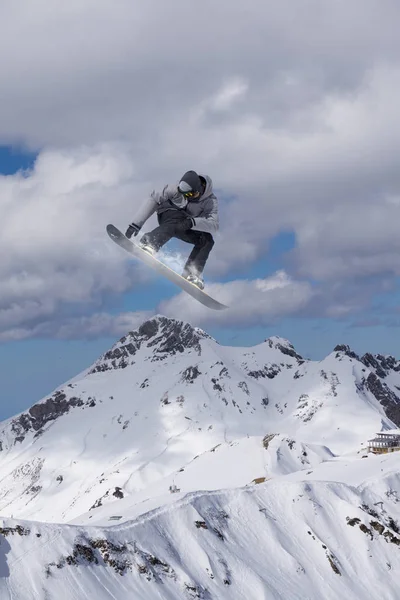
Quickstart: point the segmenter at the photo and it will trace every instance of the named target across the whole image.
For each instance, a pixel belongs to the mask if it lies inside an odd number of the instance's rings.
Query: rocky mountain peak
[[[374,355],[370,353],[365,353],[361,359],[364,365],[374,370],[377,375],[381,378],[385,378],[391,370],[398,372],[400,371],[400,361],[396,360],[393,356],[384,356],[380,354]]]
[[[345,344],[341,344],[336,346],[335,345],[334,352],[338,353],[342,353],[350,358],[360,361],[359,357],[355,352],[351,350],[350,346]]]
[[[279,336],[271,336],[264,341],[269,345],[270,348],[275,348],[281,351],[285,355],[295,358],[300,361],[304,360],[301,355],[296,352],[294,346],[286,339]]]
[[[138,329],[130,332],[120,340],[98,360],[90,371],[91,373],[113,369],[124,368],[135,362],[135,356],[139,350],[145,347],[151,351],[153,360],[161,360],[169,356],[189,350],[193,350],[201,356],[201,349],[200,340],[205,339],[214,339],[201,329],[193,326],[186,322],[166,317],[162,315],[157,315],[142,323]]]
[[[394,390],[381,380],[386,378],[390,371],[400,371],[400,362],[391,356],[375,355],[367,353],[360,357],[347,345],[337,345],[334,349],[337,359],[344,355],[359,362],[371,371],[361,380],[358,386],[359,391],[366,390],[370,392],[383,407],[386,415],[393,422],[397,425],[400,425],[400,398]],[[394,385],[396,391],[400,389],[398,386]]]
[[[400,361],[389,355],[366,353],[361,357],[353,351],[351,349],[348,345],[343,344],[341,345],[337,345],[334,349],[335,352],[344,354],[350,358],[357,360],[364,364],[368,368],[374,371],[379,378],[386,378],[390,371],[400,372]]]

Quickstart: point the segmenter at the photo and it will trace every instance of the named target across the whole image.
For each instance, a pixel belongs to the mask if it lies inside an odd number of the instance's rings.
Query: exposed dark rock
[[[360,524],[359,527],[362,532],[370,536],[371,540],[373,539],[373,534],[371,530],[364,524]]]
[[[250,393],[246,382],[245,381],[241,381],[238,383],[238,387],[244,392],[248,395],[250,395]]]
[[[105,565],[112,567],[118,574],[123,575],[133,566],[126,545],[117,545],[106,539],[84,539],[74,544],[71,555],[63,556],[58,563],[51,563],[47,565],[45,572],[48,578],[51,574],[51,568],[54,567],[61,569],[67,566],[72,566],[92,564],[99,564],[103,561]]]
[[[122,489],[119,487],[115,487],[115,491],[113,492],[113,496],[118,497],[116,498],[122,499],[124,496]]]
[[[181,381],[185,381],[189,383],[193,383],[196,378],[201,374],[197,366],[188,366],[182,373]]]
[[[384,379],[391,370],[398,372],[400,371],[400,361],[398,361],[392,356],[384,356],[379,354],[375,356],[370,353],[366,353],[361,359],[361,361],[365,366],[374,370],[377,376]]]
[[[26,493],[29,493],[36,494],[40,492],[42,488],[42,486],[38,485],[34,485],[32,486],[26,490]]]
[[[386,538],[386,540],[398,546],[400,546],[400,538],[398,538],[395,536],[389,531],[384,531],[386,532],[382,535]]]
[[[78,406],[82,406],[84,403],[80,398],[74,397],[68,399],[65,393],[61,391],[56,391],[51,397],[33,406],[26,412],[11,421],[11,429],[16,435],[15,441],[23,441],[27,433],[32,430],[37,432],[41,431],[46,424],[50,421],[55,420],[67,412],[72,408]]]
[[[158,315],[142,324],[138,329],[121,338],[118,342],[95,363],[90,373],[101,372],[114,369],[125,368],[129,365],[134,363],[134,357],[143,346],[153,349],[152,361],[161,360],[167,356],[182,353],[186,350],[194,349],[200,356],[201,352],[200,339],[213,339],[199,328],[194,328],[190,324]]]
[[[28,432],[31,428],[31,420],[28,414],[26,413],[22,413],[18,418],[14,419],[11,423],[11,430],[15,433],[19,435],[23,433]],[[24,439],[24,437],[21,438]]]
[[[369,506],[370,505],[363,503],[360,507],[362,510],[371,516],[377,519],[379,518],[378,512],[374,509]]]
[[[154,555],[139,548],[135,542],[134,547],[134,551],[136,566],[139,574],[144,575],[148,581],[153,581],[160,583],[167,577],[176,580],[177,577],[175,572],[171,566]]]
[[[214,532],[220,540],[224,541],[225,539],[222,533],[215,527],[213,529]]]
[[[91,510],[99,507],[102,506],[102,500],[108,497],[109,495],[109,490],[107,490],[105,494],[101,497],[95,501],[95,503],[89,508],[89,512]],[[102,483],[103,479],[99,482]]]
[[[341,574],[340,570],[337,564],[337,560],[335,556],[331,553],[328,553],[327,551],[326,555],[332,569],[336,574],[341,575]]]
[[[211,380],[213,384],[213,389],[217,391],[222,392],[223,390],[222,386],[219,384],[217,379],[216,378],[212,378]]]
[[[355,360],[360,360],[359,356],[354,352],[351,349],[348,345],[338,345],[334,348],[334,352],[340,353],[341,352],[343,353],[350,358],[357,359]]]
[[[278,343],[276,346],[282,353],[286,355],[297,359],[298,360],[303,360],[303,359],[295,350],[290,344],[290,346],[286,346]]]
[[[359,361],[367,367],[374,371],[374,374],[378,377],[382,379],[386,378],[388,374],[391,370],[398,372],[400,371],[400,361],[396,360],[393,356],[384,356],[380,354],[374,355],[370,353],[366,353],[360,358],[356,353],[352,351],[348,345],[338,345],[333,349],[339,354],[335,355],[338,359],[340,352],[351,358]]]
[[[263,378],[268,377],[266,378],[272,379],[276,376],[281,372],[281,368],[277,365],[276,364],[273,364],[269,365],[265,365],[263,369],[255,370],[247,372],[249,376],[254,378],[256,379]]]
[[[21,526],[22,525],[17,525],[13,528],[14,527],[0,527],[0,534],[1,534],[6,537],[9,535],[12,535],[17,534],[21,536],[26,536],[30,534],[30,530]]]
[[[157,319],[152,319],[148,321],[147,321],[140,326],[138,330],[138,334],[145,340],[148,340],[153,337],[158,333],[159,329],[159,323]]]
[[[130,357],[135,355],[140,346],[138,343],[129,342],[125,344],[124,341],[128,338],[124,337],[118,342],[118,346],[112,348],[104,354],[90,371],[89,373],[102,372],[109,370],[120,368],[123,369],[134,362],[128,360]]]
[[[375,397],[383,407],[388,418],[392,421],[400,428],[400,399],[386,384],[381,382],[377,376],[372,372],[371,372],[365,382],[365,386]]]
[[[204,332],[197,328],[193,328],[190,324],[163,317],[159,317],[160,327],[159,335],[155,337],[148,343],[148,347],[155,347],[156,353],[172,355],[183,352],[188,349],[195,349],[199,356],[201,353],[200,339],[205,338],[211,338]]]
[[[371,521],[370,523],[371,527],[377,531],[381,536],[386,528],[380,523],[376,521]]]
[[[286,340],[276,337],[278,338],[269,338],[265,340],[268,344],[270,348],[276,348],[282,352],[282,354],[295,358],[299,361],[305,362],[304,361],[303,357],[296,352],[292,344]],[[283,340],[281,341],[278,340]]]
[[[268,449],[269,445],[272,440],[277,434],[268,434],[264,436],[263,441],[263,447],[266,449]]]
[[[195,600],[201,600],[205,599],[205,595],[206,593],[208,598],[209,596],[206,588],[203,588],[203,586],[195,584],[191,584],[185,583],[185,589],[188,595],[188,598]]]
[[[388,527],[389,527],[394,531],[399,534],[400,534],[400,528],[397,522],[391,517],[389,517],[387,523]]]
[[[92,563],[98,564],[98,560],[93,550],[90,546],[82,544],[76,543],[74,549],[73,554],[66,557],[66,563],[70,565],[75,565],[79,564],[81,558],[82,559],[87,562]]]
[[[172,403],[169,401],[168,392],[165,392],[163,396],[160,401],[163,405],[167,405]]]

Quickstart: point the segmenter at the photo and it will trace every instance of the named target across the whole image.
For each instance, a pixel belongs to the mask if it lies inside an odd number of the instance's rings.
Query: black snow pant
[[[142,240],[154,247],[157,251],[173,237],[194,245],[193,249],[185,264],[183,274],[184,276],[192,272],[200,275],[203,271],[210,252],[214,244],[214,239],[210,233],[190,229],[183,231],[178,229],[177,224],[189,216],[183,211],[175,209],[170,209],[158,215],[159,226],[143,236]]]

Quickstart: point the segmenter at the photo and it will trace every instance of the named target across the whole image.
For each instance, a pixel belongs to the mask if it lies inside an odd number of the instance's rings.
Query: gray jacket
[[[177,185],[165,186],[161,193],[153,191],[150,196],[140,208],[133,219],[132,222],[141,227],[155,211],[159,215],[167,210],[176,209],[184,210],[189,216],[193,217],[195,223],[192,229],[212,233],[217,232],[219,228],[218,201],[213,192],[211,178],[205,175],[201,175],[206,181],[205,193],[197,199],[192,201],[186,199],[178,190]]]

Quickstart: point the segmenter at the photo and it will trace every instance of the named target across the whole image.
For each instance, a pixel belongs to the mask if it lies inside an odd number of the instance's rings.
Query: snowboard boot
[[[193,284],[201,290],[205,289],[204,288],[204,281],[202,277],[193,273],[184,273],[183,276],[186,280]]]
[[[149,255],[154,256],[157,252],[156,248],[144,240],[139,243],[139,247],[144,251],[149,254]]]

